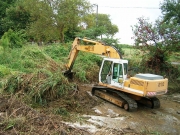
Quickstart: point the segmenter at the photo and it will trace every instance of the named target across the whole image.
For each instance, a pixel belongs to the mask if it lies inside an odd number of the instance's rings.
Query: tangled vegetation
[[[76,116],[70,116],[70,112],[73,113],[80,113],[85,111],[89,112],[92,107],[98,103],[98,102],[91,99],[85,91],[78,91],[78,89],[74,82],[70,81],[63,75],[63,71],[66,70],[65,65],[68,61],[67,57],[70,49],[70,44],[62,45],[64,44],[56,44],[44,46],[39,46],[35,44],[30,44],[22,46],[21,48],[13,48],[3,49],[3,47],[0,48],[0,56],[2,59],[0,63],[0,72],[1,80],[0,84],[1,90],[0,103],[0,112],[3,112],[0,116],[0,134],[13,134],[15,131],[17,134],[24,133],[32,134],[35,133],[45,133],[52,134],[56,133],[63,134],[83,134],[87,132],[85,131],[77,130],[62,123],[60,120],[68,118],[72,120],[72,119],[76,119]],[[99,57],[91,54],[80,53],[74,66],[74,71],[76,74],[74,77],[79,83],[84,82],[88,83],[89,82],[97,79],[98,66],[100,59]],[[45,116],[41,113],[37,112],[37,110],[32,108],[38,108],[44,107],[43,111],[50,115]],[[8,110],[6,116],[1,115]],[[43,125],[46,123],[48,125]],[[40,128],[35,128],[38,126]],[[96,76],[96,79],[93,78]]]
[[[10,51],[6,52],[6,50],[2,50],[0,54],[1,58],[3,58],[0,64],[1,64],[0,71],[0,75],[4,78],[0,86],[7,92],[14,93],[26,93],[33,102],[41,104],[45,104],[49,101],[51,101],[74,91],[75,87],[74,83],[69,82],[67,78],[62,73],[66,70],[65,65],[68,61],[67,57],[70,49],[70,45],[54,44],[55,45],[40,47],[36,45],[27,45],[21,48],[12,48],[14,49],[9,48]],[[101,59],[97,56],[89,54],[80,53],[74,66],[74,72],[76,72],[75,77],[76,80],[79,80],[79,82],[85,82],[97,80],[99,78],[96,76],[98,73],[98,65]],[[7,54],[9,55],[3,55]]]

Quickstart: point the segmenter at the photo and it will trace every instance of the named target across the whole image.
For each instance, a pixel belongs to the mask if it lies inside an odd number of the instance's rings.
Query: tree
[[[3,18],[6,16],[6,9],[12,5],[17,1],[15,0],[0,0],[0,17]]]
[[[108,30],[107,36],[109,36],[114,37],[114,36],[119,30],[117,25],[113,24],[112,23],[110,27],[107,27],[107,32]]]
[[[4,33],[5,31],[2,25],[3,19],[4,21],[4,17],[6,17],[6,9],[12,5],[17,1],[15,0],[0,0],[0,38]]]
[[[144,69],[151,69],[156,73],[161,72],[159,71],[164,71],[168,70],[167,65],[168,67],[167,63],[168,57],[172,51],[179,50],[180,50],[180,27],[179,25],[175,25],[171,23],[170,24],[164,23],[160,20],[156,20],[155,24],[150,23],[148,19],[143,18],[139,18],[138,20],[138,24],[137,24],[133,27],[133,31],[134,35],[135,45],[140,48],[143,53],[144,53],[142,62]]]
[[[30,22],[31,22],[27,28],[27,32],[28,36],[39,43],[46,42],[53,40],[58,40],[58,34],[55,26],[54,13],[54,12],[48,1],[30,0],[32,1],[26,0],[24,0],[23,3],[23,4],[25,8],[30,14]]]
[[[33,0],[29,1],[30,0],[25,0],[24,4],[26,8],[30,12],[31,18],[32,23],[30,25],[28,29],[28,35],[34,37],[36,41],[37,40],[42,41],[59,40],[60,42],[64,42],[64,34],[71,30],[75,30],[81,22],[82,17],[89,12],[90,4],[87,0],[61,0],[55,1],[45,0],[41,1],[37,0]]]
[[[85,0],[59,0],[61,1],[56,1],[54,8],[57,12],[57,15],[54,17],[56,22],[56,27],[59,32],[60,40],[62,42],[64,42],[64,33],[69,29],[73,29],[79,25],[80,25],[82,19],[84,15],[85,15],[89,12],[90,8],[91,7],[89,2]]]
[[[175,22],[175,23],[177,22],[179,26],[180,24],[180,9],[179,11],[180,7],[180,0],[164,0],[162,4],[161,2],[161,6],[160,6],[162,14],[163,14],[163,22],[170,23]]]
[[[23,45],[23,38],[21,33],[19,32],[14,31],[10,29],[6,32],[5,32],[0,41],[1,41],[3,49],[6,50],[8,49],[6,48],[12,48],[10,49],[17,48],[21,48]]]
[[[98,18],[97,16],[96,18],[97,14],[87,14],[89,15],[85,16],[83,21],[85,26],[84,29],[83,31],[82,29],[82,33],[86,34],[84,35],[88,37],[89,37],[89,35],[94,38],[99,37],[97,36],[101,36],[102,39],[102,36],[110,37],[113,38],[113,37],[119,30],[118,31],[118,26],[113,24],[112,23],[109,15],[105,14],[98,14]],[[98,20],[95,20],[96,19]]]
[[[117,25],[112,24],[110,17],[110,15],[104,14],[98,14],[97,27],[101,27],[105,28],[105,31],[101,33],[100,32],[101,36],[104,35],[113,37],[118,31],[118,29]]]
[[[30,22],[30,14],[24,7],[21,2],[17,1],[17,3],[13,5],[12,5],[7,9],[6,10],[6,15],[2,21],[2,25],[5,31],[8,31],[10,29],[18,31],[23,29],[27,29],[26,28]]]

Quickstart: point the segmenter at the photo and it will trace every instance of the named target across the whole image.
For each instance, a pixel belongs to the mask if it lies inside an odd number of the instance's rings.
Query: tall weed
[[[6,48],[8,47],[12,49],[13,48],[21,48],[23,45],[23,40],[24,42],[22,35],[22,33],[14,31],[11,29],[10,29],[6,32],[5,32],[1,39],[2,45],[5,49]]]
[[[47,59],[51,58],[43,52],[38,46],[25,46],[27,47],[11,49],[6,57],[3,55],[5,54],[0,52],[0,57],[1,59],[0,64],[17,71],[24,72],[28,72],[26,73],[33,72],[39,68],[43,68],[49,60]]]
[[[0,78],[2,78],[6,76],[11,74],[11,69],[8,68],[2,65],[0,65]]]
[[[64,96],[72,90],[74,90],[74,84],[69,82],[65,76],[62,73],[65,67],[64,65],[68,62],[67,58],[70,50],[70,46],[58,45],[47,46],[39,47],[35,45],[27,45],[20,48],[16,48],[10,49],[10,51],[6,57],[0,61],[0,65],[2,65],[2,76],[7,74],[12,76],[7,77],[7,81],[4,81],[2,86],[4,91],[9,92],[14,94],[16,93],[22,95],[19,93],[24,93],[32,102],[40,104],[44,104],[49,101],[54,100],[60,97]],[[101,63],[101,57],[91,54],[80,52],[76,61],[73,69],[76,73],[75,79],[84,82],[93,81],[98,79],[98,74],[99,70],[98,70]],[[3,58],[3,52],[0,52],[0,57]],[[16,74],[9,74],[12,72],[16,71]]]
[[[68,57],[68,55],[70,51],[70,44],[63,45],[61,44],[56,44],[52,45],[46,46],[44,48],[44,52],[53,59],[56,60],[63,60],[64,57]]]
[[[15,93],[26,93],[31,98],[33,102],[40,104],[44,104],[48,102],[49,101],[54,100],[67,94],[69,90],[73,90],[74,84],[68,82],[67,78],[65,78],[61,71],[57,72],[52,72],[45,70],[40,70],[36,72],[31,74],[20,74],[11,76],[8,80],[3,90],[14,94]]]
[[[94,80],[98,81],[99,68],[101,64],[102,58],[93,54],[82,52],[80,52],[78,56],[76,62],[75,60],[74,70],[76,73],[76,78],[81,81],[84,82],[92,81]]]

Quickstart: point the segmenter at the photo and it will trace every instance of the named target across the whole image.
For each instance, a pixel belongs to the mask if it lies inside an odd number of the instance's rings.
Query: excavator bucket
[[[63,72],[64,76],[65,76],[70,79],[73,79],[73,77],[75,74],[75,72],[70,72],[72,71],[68,70]]]

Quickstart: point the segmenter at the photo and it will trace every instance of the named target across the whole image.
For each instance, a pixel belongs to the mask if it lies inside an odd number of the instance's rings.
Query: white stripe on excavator
[[[143,94],[144,92],[143,91],[139,91],[128,87],[124,87],[124,89],[137,93]]]

